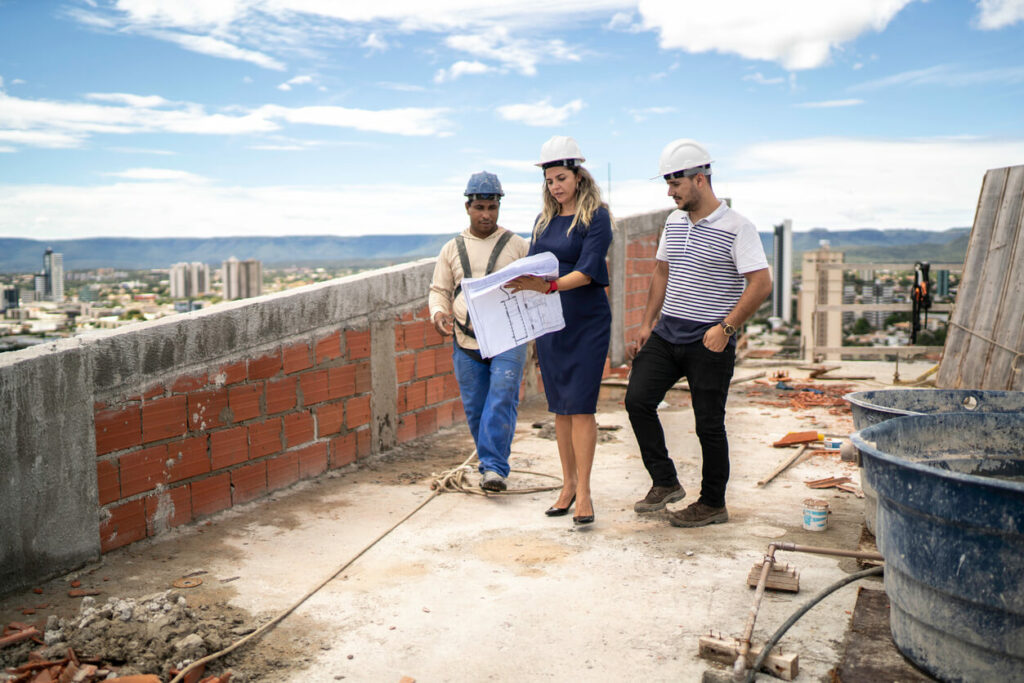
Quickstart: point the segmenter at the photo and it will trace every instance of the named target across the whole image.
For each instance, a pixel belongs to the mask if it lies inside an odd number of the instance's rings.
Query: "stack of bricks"
[[[451,337],[442,337],[431,322],[427,306],[403,315],[394,323],[395,353],[398,389],[396,410],[398,419],[397,441],[401,443],[426,435],[465,419],[458,386],[453,370]]]
[[[370,453],[371,388],[370,331],[348,330],[305,341],[282,345],[254,358],[234,361],[206,371],[193,372],[151,387],[141,394],[95,405],[95,423],[99,500],[104,512],[100,527],[101,549],[105,552],[241,503],[349,463]],[[423,382],[446,382],[445,377],[436,378],[437,366],[428,369],[424,359]],[[449,406],[446,420],[451,423],[452,410]]]
[[[635,339],[642,321],[652,274],[655,268],[655,257],[660,234],[656,232],[635,237],[626,246],[625,305],[624,317],[625,341],[627,345]]]

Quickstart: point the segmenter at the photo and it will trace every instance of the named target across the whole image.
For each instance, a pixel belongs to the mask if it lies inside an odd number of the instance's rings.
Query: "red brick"
[[[218,470],[228,466],[244,462],[248,457],[248,432],[246,427],[242,426],[230,429],[218,431],[210,435],[210,446],[211,466],[213,470]]]
[[[282,427],[281,418],[275,418],[249,425],[249,459],[256,459],[282,450],[281,435]]]
[[[290,452],[270,459],[266,461],[267,469],[267,482],[268,490],[274,490],[286,487],[297,481],[299,477],[299,459],[296,452]]]
[[[416,379],[422,379],[434,375],[436,366],[435,358],[436,354],[434,349],[426,349],[416,353]]]
[[[247,465],[231,471],[231,494],[232,505],[237,505],[254,499],[266,493],[267,487],[267,467],[264,461]]]
[[[185,376],[177,378],[170,386],[170,391],[172,394],[187,393],[204,387],[207,383],[207,376],[205,372],[199,375]]]
[[[454,374],[446,375],[444,379],[445,383],[444,397],[448,398],[461,398],[460,388],[459,387],[458,382]]]
[[[346,403],[346,424],[349,429],[353,429],[370,423],[371,415],[370,396],[363,396],[349,399]]]
[[[311,368],[313,363],[311,358],[310,345],[307,343],[299,343],[284,347],[283,352],[283,366],[285,374],[290,374]]]
[[[248,376],[246,360],[235,363],[222,366],[218,371],[210,380],[217,385],[232,385],[244,381]]]
[[[356,432],[356,448],[357,458],[362,458],[371,454],[371,438],[370,429],[364,428]]]
[[[413,379],[415,375],[416,359],[416,355],[411,353],[401,355],[396,358],[396,366],[397,380],[398,384],[403,384]]]
[[[413,350],[424,348],[425,343],[425,332],[428,325],[432,327],[432,324],[420,321],[414,321],[402,325],[404,337],[404,349]]]
[[[426,346],[437,346],[445,343],[445,338],[439,334],[435,326],[431,323],[424,323],[424,342]]]
[[[286,447],[290,448],[313,440],[315,436],[315,429],[313,415],[308,412],[296,412],[283,417]]]
[[[342,353],[340,331],[336,331],[325,337],[317,340],[315,347],[316,361],[318,364],[341,357]]]
[[[146,389],[143,393],[136,398],[133,398],[129,400],[151,400],[165,395],[166,390],[163,384],[154,384]]]
[[[145,498],[145,505],[148,536],[153,536],[168,529],[186,524],[192,520],[191,499],[191,492],[188,485],[183,485],[165,490]]]
[[[414,320],[416,315],[415,311],[410,311],[401,314],[397,319],[406,322]]]
[[[446,346],[436,350],[435,361],[435,370],[437,374],[448,373],[452,373],[454,370],[453,366],[452,351],[450,346]]]
[[[445,393],[445,376],[431,377],[427,382],[426,395],[426,404],[430,405],[438,403],[442,401],[446,398]]]
[[[295,377],[290,377],[267,382],[266,391],[266,411],[268,415],[279,413],[292,409],[297,405],[297,381]]]
[[[343,403],[339,401],[334,403],[325,404],[317,407],[316,412],[317,436],[322,437],[339,432],[343,424],[343,413],[344,415]]]
[[[120,492],[119,473],[116,461],[105,460],[97,461],[97,473],[99,500],[100,506],[116,501],[121,497]]]
[[[428,408],[416,414],[416,427],[417,437],[435,433],[437,430],[437,412],[436,408]]]
[[[356,365],[355,372],[355,393],[360,394],[372,391],[372,377],[371,366],[367,361]]]
[[[188,418],[190,431],[206,431],[226,424],[228,404],[228,390],[224,388],[219,388],[206,391],[195,392],[188,395]]]
[[[266,379],[276,375],[282,370],[282,363],[280,351],[275,351],[259,358],[253,359],[248,362],[248,380],[262,379]]]
[[[239,423],[260,416],[262,412],[261,402],[264,394],[264,383],[247,384],[230,388],[228,395],[228,404],[231,411],[233,423]]]
[[[330,468],[335,469],[350,464],[356,460],[357,452],[357,447],[356,436],[354,432],[349,433],[330,440]]]
[[[101,552],[105,553],[117,548],[145,538],[147,532],[145,508],[143,499],[138,499],[105,509],[109,516],[100,523],[100,530]]]
[[[404,443],[416,438],[416,421],[415,414],[409,414],[399,418],[399,422],[397,431],[396,438],[399,443]]]
[[[167,482],[167,445],[159,445],[123,455],[119,459],[119,466],[122,497],[127,497],[153,489],[156,485]]]
[[[356,393],[355,389],[356,385],[356,366],[351,364],[330,368],[328,372],[328,382],[329,398],[333,399],[350,396]]]
[[[457,423],[465,421],[466,418],[463,404],[462,404],[461,400],[452,402],[453,423]]]
[[[328,444],[324,442],[309,445],[294,452],[298,456],[299,468],[299,477],[304,478],[316,476],[326,471],[328,466]]]
[[[300,375],[299,380],[300,387],[302,394],[302,401],[304,406],[310,406],[329,399],[328,371],[324,370],[319,371],[309,372]]]
[[[453,424],[453,401],[447,401],[437,406],[437,423],[439,428],[444,428]]]
[[[419,381],[407,385],[405,405],[405,411],[415,411],[423,408],[426,404],[426,394],[427,382],[423,381]]]
[[[102,455],[114,451],[141,445],[141,414],[139,406],[132,405],[125,407],[98,411],[95,415],[96,447],[97,455]]]
[[[352,360],[366,358],[370,357],[371,339],[371,335],[369,331],[354,331],[350,330],[345,333],[348,358]]]
[[[397,321],[393,328],[394,329],[395,343],[395,349],[396,353],[404,352],[407,349],[405,341],[404,326]]]
[[[192,497],[192,513],[196,518],[223,510],[231,506],[231,483],[230,474],[226,472],[193,482],[190,485]]]
[[[167,465],[168,481],[172,483],[211,472],[211,460],[208,450],[208,437],[203,435],[167,444],[168,456]]]
[[[142,404],[142,425],[143,443],[149,443],[160,440],[184,435],[186,431],[186,396],[174,396],[172,397],[147,401]]]

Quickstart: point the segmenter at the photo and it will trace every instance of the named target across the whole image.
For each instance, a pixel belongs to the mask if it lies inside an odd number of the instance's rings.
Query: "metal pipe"
[[[775,562],[775,554],[777,550],[828,555],[861,559],[884,561],[884,557],[879,553],[875,552],[855,551],[814,546],[808,546],[779,541],[770,543],[767,550],[751,608],[743,635],[740,639],[739,648],[733,670],[736,680],[741,681],[746,678],[747,661],[750,651],[752,637],[760,604],[764,593],[768,576]]]
[[[736,661],[734,663],[734,676],[738,679],[743,679],[747,666],[747,659],[751,645],[751,640],[760,604],[764,593],[768,575],[774,565],[777,545],[771,542],[768,547],[756,589],[754,599],[743,635],[740,640],[739,648]]]

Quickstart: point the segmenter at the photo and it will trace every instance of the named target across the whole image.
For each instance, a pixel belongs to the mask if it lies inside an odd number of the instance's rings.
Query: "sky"
[[[695,138],[713,155],[714,189],[763,231],[788,218],[796,229],[912,228],[938,230],[971,225],[985,170],[1024,163],[1024,0],[638,0],[382,0],[0,0],[0,236],[54,240],[87,237],[177,237],[455,233],[468,225],[461,195],[472,172],[497,172],[505,189],[500,224],[527,232],[541,204],[542,173],[534,165],[543,143],[554,134],[575,137],[615,217],[673,207],[657,174],[659,152],[673,139]]]

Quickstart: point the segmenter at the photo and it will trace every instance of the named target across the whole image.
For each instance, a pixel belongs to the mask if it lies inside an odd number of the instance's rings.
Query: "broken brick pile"
[[[0,641],[0,664],[11,677],[7,683],[90,683],[101,680],[154,681],[168,680],[191,663],[213,652],[217,652],[255,629],[240,616],[229,611],[190,608],[181,592],[169,590],[135,600],[111,598],[101,605],[92,597],[83,597],[77,617],[63,619],[51,614],[42,632],[35,626],[19,622],[8,624]],[[230,673],[202,678],[203,670],[199,667],[185,678],[190,683],[227,683]],[[246,680],[244,675],[234,680],[238,683]]]
[[[211,368],[195,369],[124,398],[110,397],[94,406],[99,500],[104,512],[100,532],[103,553],[249,500],[371,454],[371,330],[341,330],[276,347],[257,357],[238,360]],[[395,370],[397,377],[397,442],[402,443],[465,419],[452,366],[450,345],[433,329],[426,307],[397,317],[394,324]]]

